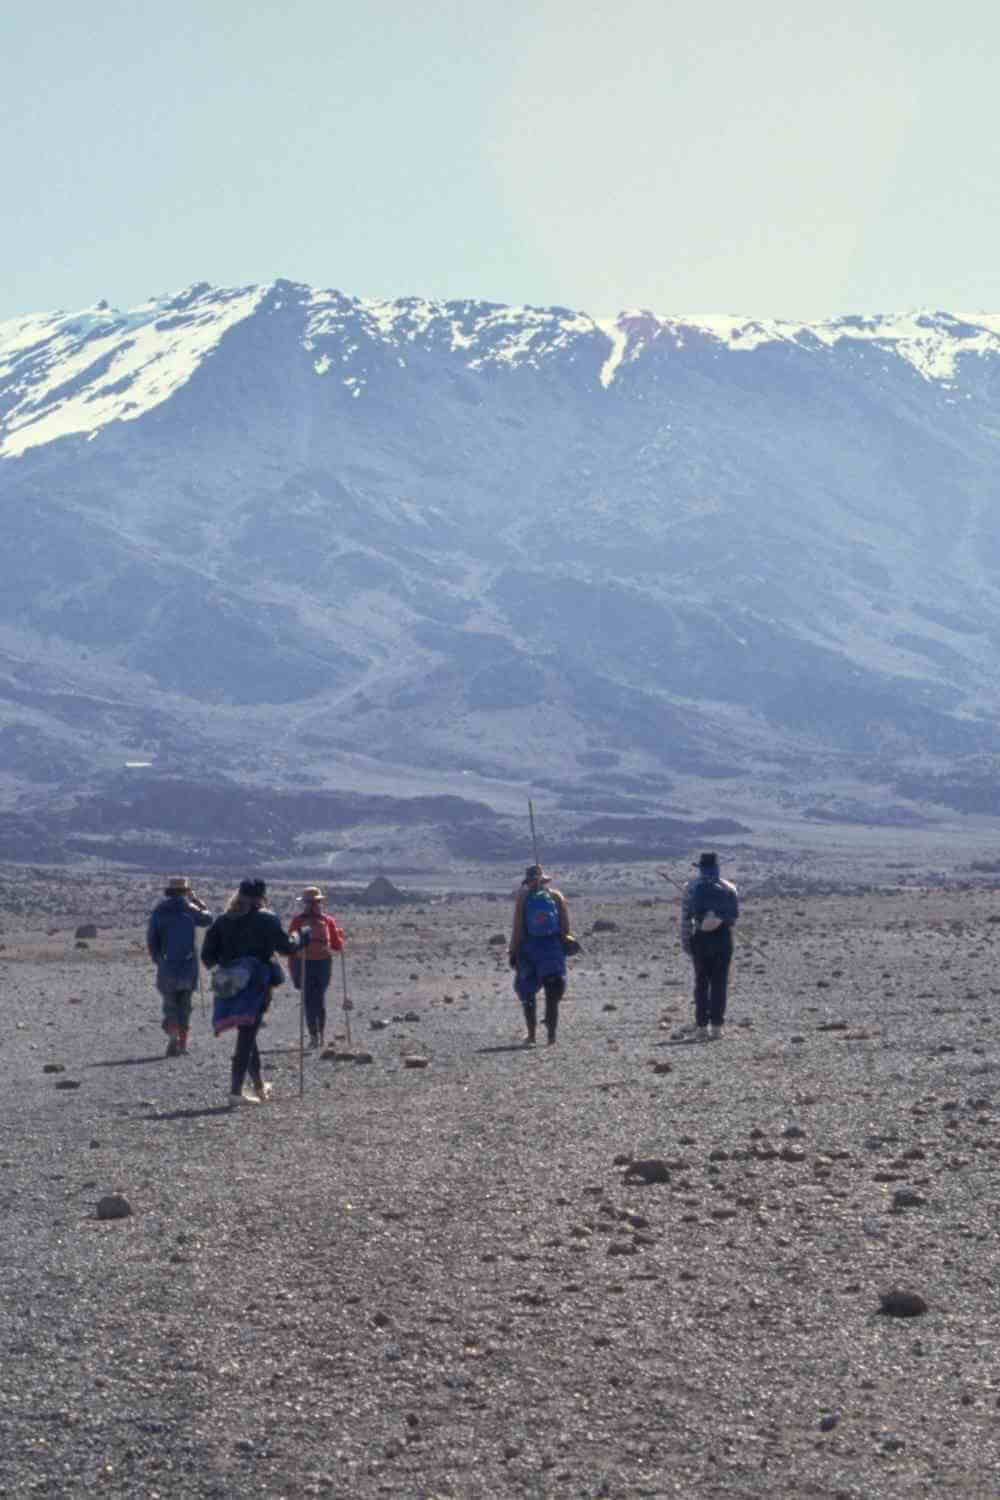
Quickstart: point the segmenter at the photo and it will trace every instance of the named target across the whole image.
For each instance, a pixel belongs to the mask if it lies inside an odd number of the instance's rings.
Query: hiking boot
[[[706,1026],[696,1026],[692,1035],[692,1040],[697,1043],[703,1043],[709,1041],[709,1028]]]
[[[259,1104],[260,1101],[254,1096],[248,1093],[241,1092],[228,1094],[229,1108],[235,1109],[247,1106]]]
[[[308,1050],[315,1050],[319,1045],[319,1039],[318,1034],[314,1031],[310,1031],[308,1045]]]
[[[547,1045],[550,1046],[554,1045],[556,1041],[556,1034],[554,1030],[549,1030],[547,1034]]]
[[[272,1086],[270,1082],[256,1081],[252,1083],[250,1095],[256,1102],[262,1103],[270,1100],[272,1093]]]
[[[177,1037],[177,1055],[186,1055],[188,1051],[188,1033],[185,1031],[180,1031]]]
[[[171,1036],[168,1042],[165,1052],[165,1057],[170,1058],[177,1057],[181,1051],[180,1043],[176,1036]]]
[[[723,1029],[722,1025],[712,1025],[709,1034],[709,1039],[714,1041],[717,1040],[721,1040],[723,1036]]]
[[[522,1040],[524,1046],[534,1046],[536,1041],[535,1029],[531,1028],[525,1031]]]

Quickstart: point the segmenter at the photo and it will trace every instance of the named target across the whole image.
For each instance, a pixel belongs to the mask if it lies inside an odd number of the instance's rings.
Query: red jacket
[[[305,951],[306,960],[323,959],[330,957],[331,951],[340,951],[343,947],[343,934],[337,926],[334,918],[325,913],[313,916],[303,912],[295,915],[288,924],[289,934],[299,931],[303,926],[309,926],[312,938]]]

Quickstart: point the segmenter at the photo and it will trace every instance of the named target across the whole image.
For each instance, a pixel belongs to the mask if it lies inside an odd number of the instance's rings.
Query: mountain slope
[[[0,503],[11,566],[0,606],[0,768],[8,798],[81,782],[138,754],[171,771],[196,766],[273,782],[303,778],[373,790],[411,784],[503,798],[502,784],[545,781],[580,803],[685,789],[695,803],[753,796],[802,807],[839,792],[883,802],[900,777],[917,803],[920,786],[977,783],[988,774],[1000,693],[995,663],[1000,631],[998,503],[1000,317],[846,318],[813,326],[627,313],[608,323],[565,309],[508,308],[484,303],[376,302],[282,282],[228,291],[202,284],[123,314],[108,306],[0,324]]]

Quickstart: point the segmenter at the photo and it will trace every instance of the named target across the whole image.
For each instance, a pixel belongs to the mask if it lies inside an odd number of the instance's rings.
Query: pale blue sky
[[[1000,311],[1000,135],[997,102],[1000,6],[975,0],[840,0],[760,1],[508,0],[506,4],[319,0],[173,0],[169,3],[55,0],[9,7],[0,45],[0,141],[4,219],[0,243],[0,318],[106,299],[122,307],[200,279],[231,285],[287,277],[364,296],[418,295],[566,305],[601,316],[635,305],[663,313],[728,312],[799,318],[922,307]]]

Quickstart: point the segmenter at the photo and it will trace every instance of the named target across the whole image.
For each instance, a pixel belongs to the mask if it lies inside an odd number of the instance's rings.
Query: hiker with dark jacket
[[[174,1057],[187,1053],[193,992],[198,983],[198,967],[195,936],[196,927],[210,925],[213,915],[194,894],[188,877],[176,876],[167,880],[163,898],[154,908],[147,923],[146,942],[150,958],[156,966],[156,986],[162,998],[162,1026],[168,1038],[166,1057]]]
[[[544,1022],[549,1046],[555,1043],[558,1024],[559,1004],[566,988],[566,958],[563,944],[570,934],[568,908],[563,894],[551,886],[550,880],[539,865],[528,866],[516,899],[509,949],[509,965],[515,970],[514,989],[521,1002],[526,1028],[524,1040],[527,1046],[535,1043],[537,1016],[536,996],[539,988],[544,988],[545,1000]]]
[[[718,857],[714,852],[703,852],[697,862],[698,875],[687,883],[683,893],[679,935],[683,949],[691,957],[694,968],[695,1038],[699,1041],[722,1039],[727,999],[728,977],[733,951],[732,929],[739,916],[738,892],[736,886],[721,878]]]
[[[269,1095],[269,1085],[263,1084],[257,1035],[265,1011],[271,1003],[271,990],[285,978],[273,954],[293,955],[309,942],[309,928],[303,928],[296,938],[289,938],[276,914],[264,908],[267,887],[262,879],[244,879],[225,912],[212,923],[202,944],[202,962],[218,971],[212,980],[216,997],[213,1020],[217,1035],[231,1026],[237,1029],[237,1042],[232,1061],[230,1104],[262,1102]],[[242,1093],[247,1075],[256,1093],[256,1098]]]

